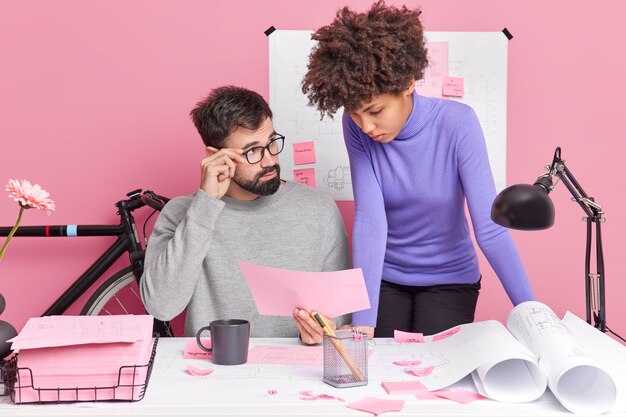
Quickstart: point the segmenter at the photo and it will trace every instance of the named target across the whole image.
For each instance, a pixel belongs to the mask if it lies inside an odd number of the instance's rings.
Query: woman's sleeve
[[[535,299],[525,270],[509,231],[493,222],[490,217],[491,207],[496,195],[494,182],[490,166],[484,137],[478,120],[473,110],[469,108],[462,124],[456,129],[457,141],[457,156],[460,178],[466,197],[477,243],[500,280],[512,303],[516,305],[522,302]]]
[[[343,131],[350,162],[351,176],[355,205],[355,214],[352,238],[352,247],[353,267],[362,269],[369,297],[371,308],[353,313],[352,318],[352,325],[375,327],[378,311],[380,286],[387,239],[387,224],[383,194],[378,180],[375,175],[371,159],[362,142],[360,130],[347,114],[343,115]]]

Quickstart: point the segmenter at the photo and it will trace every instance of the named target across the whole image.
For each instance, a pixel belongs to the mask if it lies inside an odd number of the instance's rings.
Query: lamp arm
[[[549,175],[555,175],[563,182],[570,193],[573,197],[575,202],[579,204],[587,216],[593,220],[591,221],[603,221],[602,216],[603,212],[601,206],[597,204],[593,198],[588,196],[587,194],[567,167],[564,160],[561,159],[561,148],[557,146],[552,163],[549,169],[550,171]]]
[[[586,232],[585,269],[586,315],[586,320],[590,325],[593,319],[593,325],[603,332],[607,332],[606,319],[605,294],[605,278],[604,261],[601,234],[601,223],[605,221],[601,206],[595,202],[593,198],[588,196],[561,158],[561,149],[557,146],[547,177],[556,176],[563,182],[575,201],[583,210],[587,216],[583,220],[587,223]],[[591,273],[591,257],[592,235],[595,230],[596,273]],[[591,226],[595,222],[595,229]]]
[[[594,219],[598,218],[598,215],[602,213],[601,207],[586,195],[571,173],[567,168],[563,162],[557,166],[557,169],[555,175],[559,177],[570,193],[576,203],[578,203],[588,217]],[[593,203],[593,206],[589,203]]]
[[[593,312],[595,327],[603,332],[607,332],[606,319],[605,283],[605,274],[601,230],[601,221],[595,221],[595,227],[596,231],[595,235],[596,251],[596,265],[597,275],[595,276],[589,275],[589,280],[592,285],[590,298],[596,302],[591,305]],[[591,226],[591,222],[588,219],[587,224]],[[592,287],[595,282],[596,288]],[[590,252],[589,247],[586,252]]]

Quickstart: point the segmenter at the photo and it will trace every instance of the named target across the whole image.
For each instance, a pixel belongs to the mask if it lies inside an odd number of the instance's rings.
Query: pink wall
[[[27,211],[23,224],[105,223],[115,221],[113,202],[135,187],[152,188],[168,197],[193,192],[199,182],[198,162],[204,151],[187,114],[192,106],[212,88],[227,83],[243,85],[268,95],[268,43],[263,31],[271,25],[281,29],[312,29],[329,22],[344,0],[305,1],[275,0],[259,2],[235,0],[174,2],[149,0],[113,2],[54,1],[4,2],[0,19],[0,182],[4,185],[9,178],[26,178],[47,188],[57,204],[57,211],[49,219],[42,212]],[[563,146],[563,157],[584,188],[602,204],[607,214],[604,236],[609,327],[626,334],[626,264],[623,253],[626,222],[622,177],[625,128],[623,112],[626,89],[626,61],[622,54],[625,37],[621,29],[626,6],[621,0],[605,1],[598,7],[587,2],[567,0],[550,1],[427,0],[408,2],[412,7],[421,4],[427,31],[498,31],[506,26],[514,35],[509,51],[508,183],[533,181],[550,161],[555,147]],[[107,239],[14,239],[4,260],[0,264],[0,290],[9,302],[3,318],[20,328],[30,316],[38,316],[108,243]],[[583,259],[585,229],[580,208],[570,202],[567,190],[562,185],[552,194],[558,212],[555,228],[539,233],[513,233],[538,297],[560,314],[568,310],[584,315]],[[511,306],[494,274],[483,261],[483,292],[479,305],[479,319],[504,319]],[[0,202],[0,224],[11,225],[17,214],[17,206],[4,197]],[[349,231],[353,216],[353,204],[340,203]],[[365,9],[371,2],[352,2],[357,9]]]

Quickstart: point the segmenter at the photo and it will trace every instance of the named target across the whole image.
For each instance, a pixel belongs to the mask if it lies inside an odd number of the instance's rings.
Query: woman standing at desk
[[[312,52],[302,90],[322,114],[332,115],[343,105],[343,132],[350,160],[355,206],[353,237],[353,265],[363,269],[372,309],[354,313],[352,324],[380,337],[393,337],[393,329],[433,334],[456,325],[473,321],[480,285],[480,272],[465,213],[466,199],[478,244],[498,276],[513,304],[535,299],[515,246],[507,230],[490,221],[490,206],[496,194],[483,135],[474,111],[466,105],[453,101],[419,96],[414,90],[415,82],[422,79],[428,62],[423,29],[419,18],[422,11],[390,6],[379,0],[367,13],[357,13],[346,7],[340,10],[332,23],[317,30],[312,38],[319,42]]]

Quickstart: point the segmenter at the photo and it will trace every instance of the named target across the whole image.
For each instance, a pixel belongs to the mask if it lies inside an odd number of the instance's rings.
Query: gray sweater
[[[147,248],[144,273],[140,284],[141,296],[148,312],[160,320],[170,320],[186,309],[185,335],[192,336],[202,327],[217,319],[245,319],[251,321],[251,335],[255,337],[291,337],[299,335],[292,317],[259,316],[253,298],[237,263],[242,261],[266,266],[304,271],[330,271],[350,268],[347,238],[342,219],[336,205],[332,199],[299,183],[287,182],[273,195],[259,198],[253,201],[238,201],[225,196],[220,201],[199,190],[191,195],[175,198],[166,204],[156,223]]]

